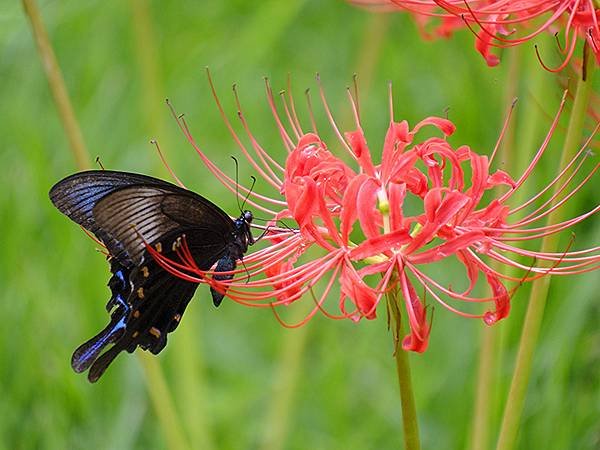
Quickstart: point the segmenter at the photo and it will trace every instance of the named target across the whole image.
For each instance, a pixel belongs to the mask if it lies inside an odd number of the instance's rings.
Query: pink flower
[[[592,205],[588,211],[563,222],[543,225],[545,217],[564,205],[594,176],[600,165],[592,165],[585,145],[563,170],[534,196],[520,204],[514,204],[515,195],[528,180],[547,151],[565,102],[566,95],[545,139],[527,169],[517,179],[491,165],[507,125],[501,131],[498,143],[490,156],[479,154],[466,145],[454,146],[447,139],[456,131],[452,121],[432,116],[411,127],[406,121],[394,122],[390,88],[390,122],[381,151],[373,153],[363,132],[355,100],[349,95],[356,128],[344,134],[338,129],[321,88],[320,97],[338,142],[328,145],[315,130],[305,131],[298,119],[291,92],[283,95],[283,114],[278,110],[268,82],[266,95],[288,156],[283,164],[275,161],[252,134],[243,114],[238,113],[248,146],[225,115],[211,84],[217,105],[229,130],[251,167],[273,188],[273,195],[262,195],[241,186],[239,195],[270,220],[264,237],[265,247],[247,255],[232,281],[213,280],[211,271],[199,271],[184,243],[177,261],[169,260],[155,251],[153,256],[171,273],[192,281],[209,283],[244,305],[272,307],[280,321],[279,307],[305,299],[315,306],[299,326],[319,311],[332,318],[374,319],[383,294],[395,291],[408,320],[410,332],[401,343],[404,349],[421,352],[427,348],[434,303],[462,316],[483,319],[488,326],[509,315],[512,292],[524,282],[548,275],[568,275],[594,270],[600,266],[600,247],[546,254],[525,249],[522,244],[567,230],[600,211],[600,205]],[[194,141],[184,120],[174,113],[179,125],[210,171],[234,193],[236,182],[215,166]],[[505,276],[492,262],[514,267],[522,271],[521,277]],[[445,275],[459,267],[465,275],[453,287]],[[480,278],[489,288],[490,296],[478,297],[473,294]],[[438,137],[419,138],[420,131],[426,127]],[[330,312],[330,300],[337,297],[339,313]],[[530,263],[520,262],[524,256]]]
[[[562,70],[569,63],[579,39],[586,41],[600,64],[600,8],[595,0],[519,0],[513,1],[494,0],[349,0],[355,4],[386,10],[405,10],[411,12],[422,30],[433,27],[434,35],[449,37],[455,29],[469,27],[477,37],[475,46],[490,67],[499,64],[499,57],[492,52],[493,47],[503,48],[523,44],[543,32],[548,31],[556,35],[562,42],[560,50],[563,61],[555,68],[550,68],[541,62],[547,70],[556,71]],[[424,31],[424,37],[432,37],[431,33]]]

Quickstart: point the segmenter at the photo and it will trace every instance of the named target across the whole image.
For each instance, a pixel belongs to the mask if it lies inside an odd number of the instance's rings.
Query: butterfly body
[[[198,285],[170,274],[148,253],[148,244],[166,258],[177,260],[177,248],[183,238],[197,267],[205,272],[216,264],[215,272],[226,272],[234,269],[254,240],[250,230],[252,214],[246,210],[234,221],[218,207],[200,195],[158,179],[138,174],[103,170],[77,173],[57,183],[50,191],[50,199],[59,210],[95,235],[108,249],[112,275],[108,283],[111,293],[106,309],[110,314],[110,322],[101,332],[75,350],[72,359],[72,368],[79,373],[89,369],[88,379],[95,382],[119,353],[124,350],[132,352],[138,347],[156,354],[165,347],[168,333],[175,330]],[[225,295],[211,287],[213,302],[217,307]],[[214,276],[217,280],[231,279],[233,275],[228,273]]]

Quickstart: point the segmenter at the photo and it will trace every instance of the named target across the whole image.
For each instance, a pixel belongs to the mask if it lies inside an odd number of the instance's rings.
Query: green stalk
[[[402,333],[402,320],[400,308],[399,289],[397,285],[386,294],[388,316],[393,322],[392,334],[393,332],[394,353],[396,364],[396,369],[400,393],[405,450],[420,450],[420,441],[417,415],[414,395],[412,385],[412,380],[408,352],[401,348],[400,342]],[[386,234],[390,232],[389,209],[390,207],[388,198],[384,192],[380,190],[378,201],[378,208],[382,214],[384,231]],[[412,230],[413,234],[418,232],[419,227]],[[388,320],[388,328],[390,323]]]
[[[550,283],[550,277],[546,276],[533,282],[516,362],[516,364],[506,405],[499,438],[496,450],[512,450],[515,446],[533,361],[533,355],[539,334]],[[584,49],[584,66],[582,71],[583,75],[577,82],[576,91],[560,163],[559,170],[565,166],[579,148],[583,135],[584,122],[591,93],[592,78],[596,63],[591,57],[589,50],[585,44]],[[552,233],[543,239],[540,252],[555,252],[558,246],[558,235]],[[548,223],[555,223],[564,220],[564,212],[557,208],[548,217]]]
[[[304,326],[291,330],[285,330],[284,338],[282,346],[282,354],[280,358],[277,372],[274,377],[274,381],[271,395],[273,400],[270,404],[260,447],[264,450],[277,450],[285,448],[285,441],[288,433],[293,401],[302,365],[302,361],[310,324],[305,324]]]
[[[490,412],[493,400],[491,388],[494,384],[497,373],[498,362],[496,356],[500,330],[496,327],[486,327],[481,328],[481,342],[479,356],[479,364],[477,376],[475,397],[472,427],[470,439],[470,446],[471,450],[483,450],[489,448],[488,444],[490,437],[490,421],[491,417]]]
[[[359,78],[361,91],[366,98],[371,86],[374,74],[378,66],[382,48],[389,27],[390,15],[384,14],[372,14],[367,17],[363,34],[362,44],[357,54],[355,65],[357,74]]]
[[[38,8],[34,0],[22,0],[24,10],[31,23],[33,33],[48,81],[50,89],[66,134],[78,169],[83,170],[90,167],[90,159],[64,81],[63,77],[45,28]],[[184,449],[188,447],[179,428],[179,422],[175,414],[170,395],[158,362],[147,354],[141,358],[150,388],[149,391],[164,431],[169,449]]]
[[[177,420],[182,420],[180,428],[184,428],[191,448],[199,448],[206,450],[214,449],[210,428],[209,416],[206,412],[206,394],[209,390],[205,387],[202,357],[197,339],[198,327],[197,308],[191,308],[186,314],[185,324],[178,329],[179,344],[188,351],[173,353],[175,372],[179,374],[177,381],[173,387],[173,402],[177,407],[172,409],[174,414],[179,414]],[[148,0],[130,0],[132,28],[135,45],[135,54],[140,84],[140,113],[146,130],[161,143],[162,149],[169,149],[171,140],[167,132],[164,119],[168,116],[168,111],[164,104],[165,93],[160,68],[160,49],[156,41],[151,5]],[[156,156],[157,171],[167,172]],[[149,146],[149,150],[153,152],[153,148]],[[150,391],[154,387],[149,385]],[[167,424],[161,420],[162,425]]]
[[[493,390],[489,387],[497,385],[498,367],[500,363],[499,346],[501,335],[501,330],[500,326],[489,327],[485,326],[481,328],[481,343],[479,353],[479,364],[477,376],[473,418],[470,440],[470,450],[484,450],[489,449],[491,421],[491,412],[494,405]],[[508,72],[503,101],[503,105],[512,105],[513,100],[517,95],[520,76],[520,62],[521,52],[519,47],[508,54]],[[515,120],[513,115],[507,129],[497,156],[496,165],[503,165],[503,169],[512,172],[515,160],[514,149],[514,124]],[[496,264],[494,268],[500,271],[504,269],[504,265]]]
[[[151,10],[148,0],[130,0],[130,5],[132,17],[132,30],[135,43],[135,56],[139,71],[138,75],[140,82],[140,112],[147,130],[161,142],[165,148],[170,147],[164,143],[165,127],[164,117],[168,117],[168,111],[164,104],[165,94],[160,73],[160,50],[156,42]],[[165,169],[160,164],[161,169]]]
[[[79,170],[84,170],[90,168],[90,160],[88,152],[85,145],[82,133],[75,116],[62,73],[51,44],[40,13],[35,0],[22,0],[24,10],[31,24],[33,36],[34,37],[50,89],[68,140],[70,148],[75,160],[76,165]]]
[[[386,296],[389,310],[394,322],[394,329],[393,333],[395,352],[396,367],[400,393],[405,450],[420,450],[420,445],[419,430],[414,395],[412,385],[412,380],[408,352],[401,348],[400,341],[402,331],[401,316],[398,300],[398,291],[395,287]]]
[[[180,421],[177,415],[169,389],[164,377],[161,367],[156,357],[145,352],[137,353],[143,366],[147,384],[149,388],[148,391],[164,435],[168,449],[175,450],[185,450],[190,448],[184,436]]]

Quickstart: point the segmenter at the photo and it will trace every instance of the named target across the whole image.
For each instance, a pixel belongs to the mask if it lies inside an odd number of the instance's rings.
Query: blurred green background
[[[89,449],[166,448],[171,431],[179,429],[190,448],[239,449],[390,449],[402,446],[401,416],[390,333],[386,329],[384,305],[375,321],[332,321],[318,315],[302,330],[283,330],[268,309],[248,309],[227,300],[217,311],[209,300],[208,288],[200,287],[177,332],[169,336],[169,345],[157,359],[175,406],[176,422],[166,428],[153,406],[139,357],[122,355],[95,386],[69,368],[72,350],[105,325],[108,271],[105,259],[80,229],[52,208],[47,193],[53,183],[76,170],[20,1],[4,2],[0,8],[0,212],[0,386],[0,449]],[[269,76],[275,92],[286,87],[286,76],[291,72],[297,100],[308,86],[315,92],[314,75],[319,72],[330,102],[343,128],[352,127],[344,90],[358,73],[363,121],[373,154],[378,153],[388,123],[387,81],[393,82],[396,119],[407,119],[412,124],[429,115],[449,115],[459,129],[451,141],[490,153],[513,95],[520,96],[514,127],[514,153],[526,156],[541,143],[562,92],[555,76],[540,69],[531,45],[504,54],[502,65],[490,70],[473,48],[473,36],[465,31],[449,41],[423,42],[409,17],[371,15],[340,0],[189,1],[169,2],[135,0],[74,2],[42,0],[39,5],[90,154],[100,157],[105,167],[168,177],[148,140],[157,138],[178,176],[192,189],[211,199],[232,214],[237,214],[235,199],[206,170],[178,130],[163,101],[167,96],[186,117],[199,144],[225,172],[234,173],[229,156],[240,154],[216,111],[203,70],[209,65],[228,115],[236,119],[230,85],[237,82],[246,116],[263,145],[279,159],[284,153],[264,96],[263,76]],[[588,275],[553,281],[519,439],[519,448],[593,448],[600,443],[600,316],[598,275]],[[458,449],[469,445],[482,321],[460,318],[438,307],[428,352],[411,357],[423,448]],[[500,325],[504,347],[488,413],[496,425],[501,415],[527,298],[526,287],[514,298],[512,315]],[[576,199],[574,209],[582,211],[598,203],[598,177]],[[577,243],[600,243],[597,218],[577,231]],[[540,171],[544,180],[550,177],[558,156],[546,158]],[[550,148],[558,155],[564,135],[559,129]],[[254,173],[242,163],[241,180]],[[321,130],[329,129],[317,107]],[[159,385],[149,387],[164,399]],[[551,38],[541,37],[541,42],[553,46]]]

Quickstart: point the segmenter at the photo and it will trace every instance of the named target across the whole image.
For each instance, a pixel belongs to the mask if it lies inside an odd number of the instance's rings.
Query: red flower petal
[[[343,198],[342,208],[340,216],[340,230],[343,242],[347,245],[349,236],[352,231],[354,223],[357,219],[358,215],[358,208],[357,204],[358,200],[358,194],[362,186],[369,178],[366,174],[359,174],[351,180]]]
[[[403,270],[400,270],[400,283],[408,315],[410,330],[410,334],[403,339],[402,346],[404,350],[413,351],[421,353],[427,350],[430,328],[426,318],[425,309],[422,304],[412,285]]]
[[[375,175],[375,171],[368,146],[363,134],[362,130],[357,130],[357,131],[345,133],[346,139],[348,140],[349,144],[357,158],[360,166],[367,175],[374,177]]]
[[[403,153],[406,146],[412,141],[412,137],[409,131],[409,127],[407,121],[403,121],[398,123],[392,122],[389,127],[385,139],[382,153],[381,172],[382,172],[381,176],[384,181],[389,179],[393,164],[397,157]]]
[[[275,291],[277,291],[276,298],[286,304],[290,303],[292,298],[293,298],[299,293],[300,289],[299,285],[294,285],[294,280],[290,278],[275,278],[282,281],[276,281],[272,282],[272,286]],[[278,264],[269,266],[265,268],[265,275],[268,277],[276,277],[287,272],[291,272],[294,267],[291,261],[289,260]]]
[[[349,264],[345,264],[342,269],[342,272],[340,276],[341,290],[341,294],[342,298],[340,300],[342,303],[344,297],[350,298],[365,318],[372,319],[376,318],[376,314],[375,307],[377,303],[377,296],[374,290],[367,285],[360,277],[354,268]]]
[[[454,191],[448,193],[437,207],[438,194],[437,190],[432,190],[427,195],[425,201],[427,206],[428,197],[435,202],[436,208],[432,216],[423,227],[410,244],[409,243],[404,251],[407,256],[433,239],[436,233],[444,226],[449,223],[454,216],[468,203],[469,198],[462,193]]]
[[[499,277],[488,270],[482,268],[485,274],[488,284],[490,287],[495,298],[495,310],[486,312],[483,319],[487,325],[491,325],[500,320],[508,316],[510,309],[510,297],[507,290],[499,279]]]
[[[456,128],[454,124],[450,120],[433,116],[430,116],[416,124],[411,133],[415,134],[423,127],[431,125],[437,128],[445,134],[443,135],[450,136],[455,132]]]
[[[400,230],[405,228],[404,223],[404,217],[402,209],[406,195],[406,186],[403,182],[401,184],[390,182],[388,186],[389,198],[389,211],[390,227],[392,231]]]
[[[373,179],[369,178],[361,186],[358,193],[357,202],[357,206],[358,218],[360,222],[361,228],[368,239],[379,235],[382,222],[381,212],[377,208],[378,199],[377,194],[380,188],[380,187]]]
[[[411,263],[418,264],[436,262],[465,249],[470,246],[487,238],[484,233],[480,231],[469,231],[440,245],[434,247],[420,253],[410,255],[409,259]]]
[[[401,249],[399,248],[411,241],[412,238],[406,230],[399,230],[368,239],[350,251],[349,253],[351,260],[362,260],[366,258],[389,252],[390,250]]]

